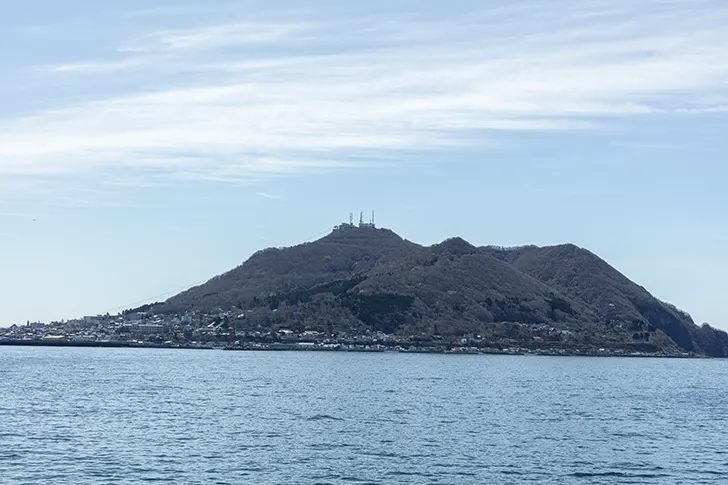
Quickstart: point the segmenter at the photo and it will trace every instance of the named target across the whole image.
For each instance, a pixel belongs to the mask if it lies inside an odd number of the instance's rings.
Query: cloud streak
[[[82,172],[111,168],[151,168],[186,178],[247,180],[312,171],[344,169],[382,162],[401,151],[442,149],[483,144],[503,131],[565,131],[603,128],[616,118],[642,116],[686,116],[724,110],[728,99],[728,35],[724,28],[728,9],[712,2],[648,1],[639,4],[561,1],[558,8],[527,4],[517,7],[507,6],[434,21],[384,17],[363,18],[355,21],[338,18],[231,22],[153,31],[114,47],[128,57],[55,65],[50,71],[81,88],[88,79],[112,81],[119,71],[141,88],[20,117],[0,120],[0,175]]]
[[[280,200],[283,198],[280,196],[271,194],[264,192],[256,192],[256,195],[268,199],[276,200]]]
[[[123,52],[175,51],[199,51],[232,46],[270,44],[293,40],[307,31],[314,29],[314,25],[303,23],[260,23],[234,23],[187,29],[164,30],[150,34],[138,41],[123,44],[117,49]]]

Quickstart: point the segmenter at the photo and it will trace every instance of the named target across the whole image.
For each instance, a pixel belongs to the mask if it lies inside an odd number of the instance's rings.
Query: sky
[[[102,2],[87,0],[0,0],[0,326],[109,313],[165,298],[240,264],[257,250],[315,240],[353,213],[376,211],[378,224],[426,246],[457,235],[477,245],[574,244],[588,248],[657,296],[690,313],[696,321],[727,329],[728,221],[728,4],[721,0],[382,1],[350,2],[329,1],[137,0]]]

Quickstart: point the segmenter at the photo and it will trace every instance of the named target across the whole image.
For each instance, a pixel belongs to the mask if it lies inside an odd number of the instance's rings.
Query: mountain
[[[346,225],[317,241],[288,248],[260,250],[239,267],[173,297],[152,309],[158,313],[214,312],[236,310],[235,328],[276,330],[286,328],[296,331],[313,330],[325,333],[358,334],[375,331],[419,337],[477,335],[489,341],[530,345],[619,347],[676,353],[686,352],[718,356],[728,356],[728,334],[705,325],[699,328],[686,313],[656,298],[589,251],[570,244],[543,248],[532,246],[517,248],[477,247],[458,237],[427,247],[406,241],[390,230]]]
[[[689,315],[670,304],[657,299],[644,288],[634,283],[606,262],[588,250],[568,244],[544,248],[526,247],[511,251],[489,249],[490,253],[521,271],[536,278],[574,300],[579,301],[593,309],[597,318],[596,323],[609,327],[622,326],[633,332],[633,340],[647,339],[656,332],[664,333],[679,349],[690,352],[701,352],[709,355],[728,356],[728,336],[723,332],[718,332],[706,325],[698,327]]]

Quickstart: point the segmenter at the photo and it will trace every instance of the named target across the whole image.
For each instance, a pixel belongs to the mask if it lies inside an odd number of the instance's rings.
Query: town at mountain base
[[[189,323],[215,315],[214,326],[242,341],[316,340],[313,336],[328,342],[353,341],[358,336],[378,335],[396,342],[437,343],[442,349],[465,344],[474,348],[564,349],[569,350],[602,348],[637,354],[728,356],[728,335],[707,325],[697,326],[688,314],[658,299],[589,251],[570,244],[548,247],[525,246],[516,248],[476,247],[458,237],[427,247],[403,239],[391,231],[366,225],[343,224],[321,240],[292,247],[262,250],[238,267],[160,303],[142,309],[158,316],[184,316]]]

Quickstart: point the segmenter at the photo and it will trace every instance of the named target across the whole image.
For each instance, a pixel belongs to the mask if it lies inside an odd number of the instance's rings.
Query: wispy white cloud
[[[104,184],[115,187],[149,189],[155,189],[165,187],[169,184],[161,181],[131,178],[127,177],[119,177],[112,180],[108,180],[104,181]]]
[[[152,168],[179,178],[241,182],[303,172],[340,169],[387,162],[392,152],[446,148],[487,143],[497,131],[589,130],[625,116],[674,115],[722,111],[728,98],[728,8],[710,1],[647,0],[641,3],[561,0],[554,4],[511,4],[436,21],[408,20],[401,17],[331,18],[241,21],[151,32],[115,48],[127,51],[125,60],[102,59],[54,66],[57,75],[76,77],[79,89],[87,79],[113,81],[118,72],[136,81],[137,90],[75,104],[26,116],[0,120],[0,174],[40,174],[97,170],[112,167]]]
[[[12,212],[0,211],[0,217],[13,218],[31,218],[35,217],[33,214],[24,212]]]
[[[271,194],[264,192],[256,192],[256,195],[268,199],[276,200],[280,200],[284,197],[277,195]]]
[[[131,58],[112,61],[86,62],[63,64],[59,65],[54,68],[55,72],[61,73],[65,72],[72,73],[107,73],[112,71],[129,70],[147,65],[147,59]]]
[[[314,25],[305,23],[238,23],[218,25],[189,29],[164,30],[150,34],[139,40],[126,43],[117,49],[124,52],[140,52],[174,50],[201,50],[219,48],[230,46],[269,44],[291,40],[309,30],[313,30]]]
[[[173,6],[164,6],[149,8],[131,10],[125,13],[125,16],[134,17],[180,16],[197,14],[205,12],[209,7],[202,5],[177,5]]]

